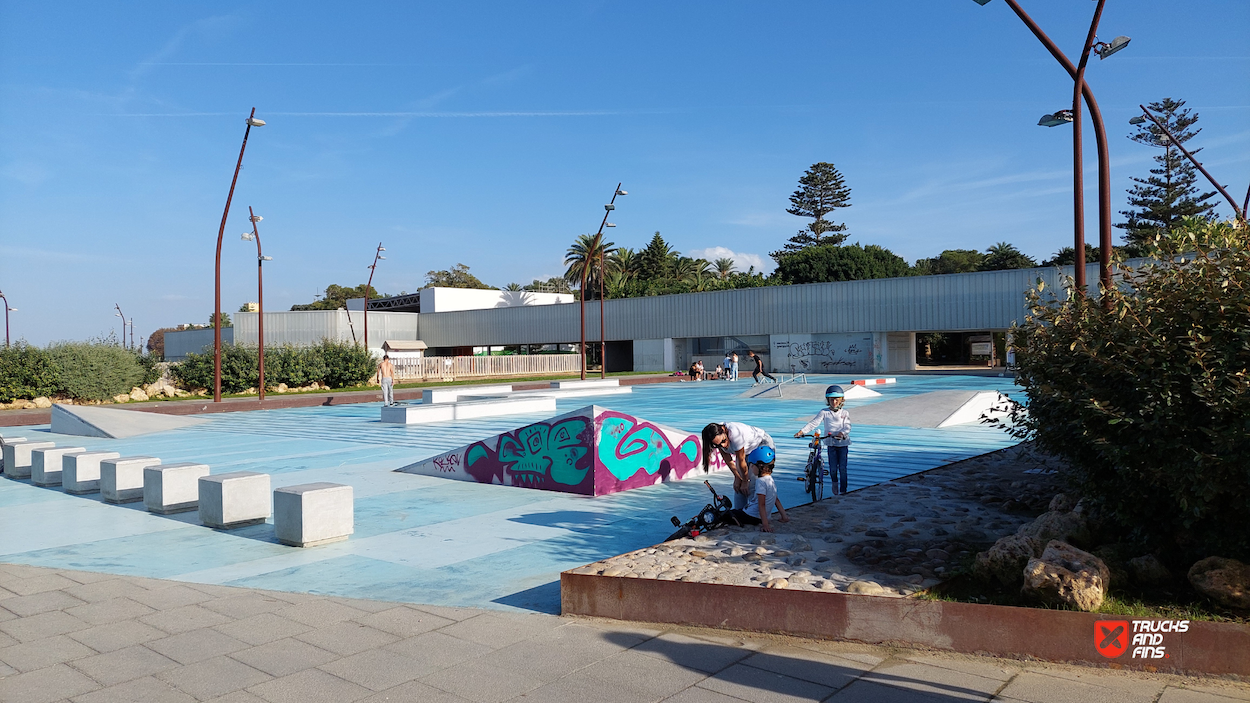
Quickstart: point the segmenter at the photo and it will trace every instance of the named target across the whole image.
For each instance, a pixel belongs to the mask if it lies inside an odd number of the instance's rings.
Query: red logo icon
[[[1129,636],[1129,621],[1097,621],[1094,630],[1094,643],[1097,650],[1102,656],[1109,658],[1119,657],[1127,651]]]

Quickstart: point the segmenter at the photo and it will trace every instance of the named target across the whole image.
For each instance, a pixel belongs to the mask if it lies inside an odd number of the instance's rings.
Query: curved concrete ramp
[[[695,475],[701,476],[701,437],[606,408],[593,405],[505,432],[401,468],[396,471],[469,481],[589,495],[604,495]],[[725,469],[716,456],[712,469]]]
[[[852,425],[868,425],[899,426],[923,428],[939,428],[978,422],[985,413],[993,414],[1000,395],[997,391],[977,391],[943,390],[918,394],[849,408]],[[801,418],[805,423],[810,417]]]
[[[108,438],[124,438],[182,428],[203,423],[209,420],[200,417],[163,415],[147,412],[95,406],[81,406],[53,404],[51,416],[51,432],[60,434]]]
[[[763,399],[812,400],[824,403],[826,384],[808,383],[810,384],[764,384],[753,387],[740,394],[740,398]],[[883,394],[863,386],[853,385],[843,385],[846,400],[851,400],[878,397]]]

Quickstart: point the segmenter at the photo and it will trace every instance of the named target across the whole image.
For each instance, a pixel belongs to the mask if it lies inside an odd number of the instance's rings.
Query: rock
[[[975,572],[985,579],[993,579],[1007,586],[1012,586],[1020,582],[1026,566],[1030,560],[1041,556],[1044,550],[1044,544],[1033,537],[1017,534],[998,539],[989,550],[977,554],[974,567]]]
[[[287,384],[283,383],[280,383],[275,387],[275,391],[279,393],[285,393],[289,390]]]
[[[949,553],[942,549],[934,548],[926,551],[925,555],[931,559],[942,561],[945,561],[949,559]]]
[[[741,558],[745,561],[750,562],[757,562],[762,559],[761,555],[751,552],[753,553],[749,553],[743,554]]]
[[[1195,563],[1188,572],[1188,580],[1198,592],[1227,607],[1245,610],[1250,610],[1250,566],[1233,559],[1218,557],[1208,557]]]
[[[1044,543],[1054,540],[1072,543],[1087,544],[1090,536],[1089,528],[1084,517],[1074,512],[1066,512],[1050,511],[1040,516],[1035,520],[1022,526],[1019,530],[1019,534],[1030,536]]]
[[[882,530],[878,529],[867,530],[864,534],[870,537],[884,538],[888,537],[888,533]]]
[[[881,595],[887,591],[882,586],[872,581],[863,581],[857,580],[849,584],[846,588],[846,592],[855,594],[866,595]]]
[[[139,388],[133,388],[129,395],[130,400],[141,402],[150,400],[148,394]]]
[[[710,553],[700,550],[692,550],[689,554],[690,556],[698,558],[702,558],[707,557]]]
[[[787,580],[783,578],[775,578],[768,580],[765,584],[765,588],[776,589],[786,589],[789,585]]]
[[[130,396],[127,394],[119,394],[113,398],[114,402],[119,403],[126,403],[130,401]]]
[[[34,398],[32,402],[33,402],[36,408],[44,409],[52,407],[52,403],[50,399],[43,396]]]
[[[1122,543],[1104,544],[1090,552],[1101,559],[1108,568],[1111,575],[1109,586],[1118,586],[1126,584],[1131,580],[1129,562],[1133,552],[1131,546]]]
[[[174,389],[174,396],[182,398],[191,396],[192,394],[186,391],[179,389]]]
[[[752,544],[763,546],[766,545],[772,545],[776,543],[776,537],[765,535],[758,535],[751,540]]]
[[[1054,496],[1049,504],[1048,511],[1057,512],[1071,512],[1076,506],[1078,501],[1077,497],[1061,493]]]
[[[1110,572],[1104,563],[1097,557],[1058,540],[1052,540],[1047,545],[1041,557],[1030,559],[1024,570],[1024,584],[1021,593],[1051,604],[1066,604],[1088,612],[1096,611],[1103,603],[1110,578]]]
[[[1153,555],[1145,555],[1128,560],[1128,567],[1133,577],[1138,583],[1149,585],[1157,585],[1165,583],[1171,580],[1172,576],[1171,572]]]
[[[629,570],[619,566],[611,566],[601,573],[603,576],[614,577],[624,576]]]

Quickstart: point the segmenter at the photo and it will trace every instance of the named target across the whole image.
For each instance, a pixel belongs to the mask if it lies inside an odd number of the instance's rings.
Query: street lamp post
[[[586,289],[588,274],[592,261],[588,260],[583,262],[581,287],[579,292],[581,320],[581,340],[580,344],[581,360],[581,379],[585,381],[587,368],[586,355],[585,310]],[[626,191],[621,190],[622,183],[618,183],[610,202],[604,206],[605,212],[602,222],[585,256],[594,258],[602,243],[602,233],[605,226],[616,226],[607,224],[607,218],[614,209],[615,198],[619,195],[628,195]],[[605,339],[603,291],[603,257],[599,255],[600,273],[600,306],[601,338],[600,342],[601,350],[601,378],[606,376],[606,343]]]
[[[221,283],[220,279],[222,240],[232,198],[250,131],[253,126],[259,127],[265,125],[264,121],[254,117],[255,108],[253,107],[249,116],[246,121],[247,126],[229,191],[219,230],[216,249],[214,313],[213,323],[214,327],[214,402],[221,402]]]
[[[1233,208],[1235,220],[1247,221],[1246,204],[1240,208],[1224,186],[1217,182],[1201,163],[1197,161],[1193,154],[1184,148],[1180,141],[1175,138],[1163,123],[1159,120],[1144,106],[1139,104],[1145,119],[1138,117],[1130,119],[1130,124],[1141,124],[1147,119],[1154,123],[1165,135],[1171,145],[1175,145],[1180,152],[1197,168],[1228,201]],[[1250,188],[1247,192],[1247,202],[1250,202]]]
[[[369,350],[368,323],[368,314],[369,294],[371,287],[371,282],[379,260],[385,260],[385,257],[380,254],[386,250],[380,241],[375,253],[375,258],[373,263],[368,267],[371,271],[365,288],[364,309],[364,344],[366,352]]]
[[[3,300],[5,309],[6,348],[10,348],[9,314],[10,312],[18,310],[9,306],[7,299],[1,291],[0,293],[0,300]]]
[[[1123,49],[1130,41],[1129,37],[1118,36],[1109,43],[1094,43],[1095,35],[1106,0],[1099,0],[1082,52],[1079,66],[1073,64],[1059,48],[1021,7],[1016,0],[1004,0],[1008,5],[1067,72],[1074,82],[1074,97],[1071,115],[1075,130],[1074,139],[1074,248],[1076,257],[1075,280],[1077,291],[1083,291],[1085,287],[1084,264],[1084,228],[1083,161],[1081,146],[1079,97],[1083,96],[1094,126],[1098,153],[1099,173],[1099,213],[1100,279],[1103,290],[1111,288],[1110,261],[1112,243],[1109,151],[1104,123],[1096,100],[1088,84],[1083,78],[1090,51],[1096,53],[1103,59]],[[973,0],[982,6],[991,0]],[[1048,124],[1043,120],[1044,126],[1055,126],[1066,121]]]
[[[133,322],[130,323],[132,331],[131,344],[127,346],[126,338],[127,319],[117,303],[115,303],[115,308],[117,311],[115,316],[120,317],[122,321],[122,331],[121,340],[124,347],[128,348],[133,347]]]
[[[245,241],[255,241],[257,248],[258,274],[258,368],[258,386],[259,400],[263,401],[265,396],[264,335],[263,278],[263,262],[273,260],[263,254],[257,223],[264,218],[254,214],[253,209],[249,205],[249,219],[253,226],[252,232],[243,232],[240,238]]]

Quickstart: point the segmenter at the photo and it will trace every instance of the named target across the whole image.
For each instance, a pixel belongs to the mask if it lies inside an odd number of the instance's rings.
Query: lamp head
[[[1069,109],[1056,111],[1055,113],[1043,115],[1037,125],[1051,127],[1073,122],[1073,112]]]
[[[620,189],[616,190],[616,195],[623,196],[627,196],[628,192],[624,190]]]
[[[383,256],[381,256],[376,257],[380,260],[384,260],[387,258]]]
[[[272,261],[272,257],[270,256],[263,256],[259,257],[261,261]]]
[[[616,208],[611,204],[607,204],[604,206],[606,211],[612,211]]]
[[[255,223],[263,220],[263,217],[259,215],[251,215],[249,218],[250,221]]]
[[[1099,55],[1100,60],[1108,57],[1127,47],[1131,40],[1130,37],[1121,35],[1114,38],[1111,42],[1107,43],[1100,42],[1094,46],[1094,51]]]
[[[617,226],[615,223],[605,223],[605,226],[613,228]]]
[[[386,251],[385,247],[379,246],[377,250],[378,252]]]
[[[254,235],[250,232],[245,232],[241,234],[241,240],[246,241],[254,241]]]
[[[265,126],[265,121],[261,119],[253,117],[249,117],[246,122],[249,126],[258,127]]]
[[[1134,125],[1139,125],[1143,124],[1147,122],[1147,118],[1139,115],[1129,119],[1129,124]]]
[[[984,6],[990,2],[990,0],[975,0],[973,1],[982,6]]]

